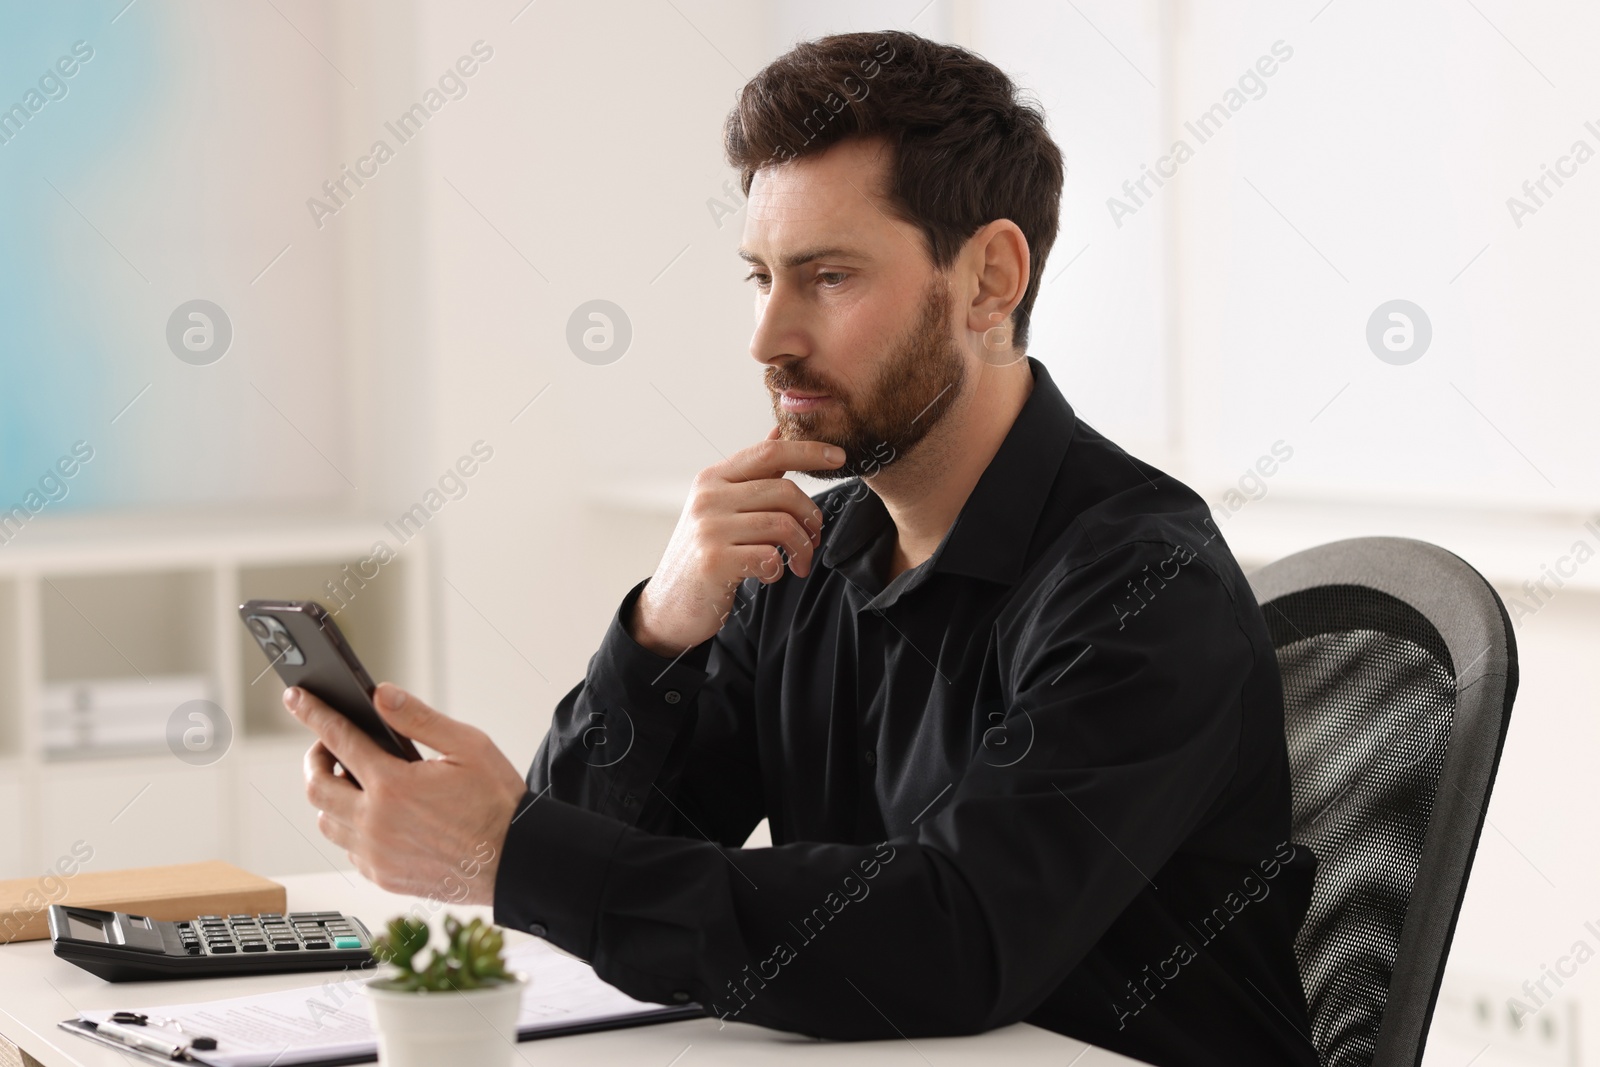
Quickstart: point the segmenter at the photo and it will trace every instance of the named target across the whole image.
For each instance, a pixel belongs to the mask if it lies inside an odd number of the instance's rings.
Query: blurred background
[[[740,85],[799,38],[894,27],[971,47],[1000,65],[1042,104],[1068,164],[1061,228],[1035,313],[1032,346],[1089,424],[1200,490],[1247,570],[1309,545],[1365,533],[1420,537],[1458,552],[1496,584],[1514,617],[1523,681],[1430,1043],[1428,1064],[1600,1064],[1579,1020],[1600,1001],[1600,873],[1595,851],[1600,511],[1594,332],[1600,181],[1600,9],[1572,0],[1055,0],[769,0],[486,0],[459,3],[112,0],[0,8],[0,445],[0,813],[0,877],[32,877],[88,847],[93,869],[222,857],[267,875],[347,867],[318,833],[300,787],[301,735],[234,609],[248,596],[316,597],[330,606],[368,666],[485,729],[525,765],[625,591],[654,568],[694,472],[765,434],[771,413],[748,343],[754,319],[737,257],[744,199],[721,155],[720,126]]]

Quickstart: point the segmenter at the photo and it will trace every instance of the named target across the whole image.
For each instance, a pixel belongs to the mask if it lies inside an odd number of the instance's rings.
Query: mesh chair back
[[[1285,697],[1286,731],[1292,776],[1294,841],[1310,847],[1320,859],[1312,899],[1295,947],[1322,1067],[1417,1067],[1494,778],[1517,683],[1515,640],[1502,601],[1481,575],[1454,554],[1424,542],[1394,538],[1361,538],[1325,545],[1287,557],[1249,576],[1278,655]]]

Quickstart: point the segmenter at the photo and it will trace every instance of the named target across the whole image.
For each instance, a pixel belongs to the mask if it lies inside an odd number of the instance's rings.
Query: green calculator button
[[[334,949],[358,949],[362,947],[360,939],[354,936],[339,936],[334,938]]]

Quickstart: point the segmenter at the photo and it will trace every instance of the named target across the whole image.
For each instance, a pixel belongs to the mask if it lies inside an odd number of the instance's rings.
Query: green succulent
[[[517,980],[505,968],[502,931],[476,917],[464,924],[453,916],[444,918],[445,946],[434,948],[424,965],[418,958],[432,937],[427,923],[403,915],[389,921],[386,934],[374,938],[372,950],[375,959],[393,965],[397,973],[383,982],[386,987],[406,991],[459,991],[499,985]]]

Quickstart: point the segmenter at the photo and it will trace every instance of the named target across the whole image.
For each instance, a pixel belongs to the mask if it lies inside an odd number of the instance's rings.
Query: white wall
[[[707,205],[730,175],[721,158],[720,125],[736,90],[769,57],[767,25],[736,2],[636,5],[618,1],[583,5],[494,5],[418,7],[419,82],[482,39],[496,50],[465,100],[450,105],[429,129],[419,164],[433,322],[430,338],[439,456],[448,456],[481,437],[496,449],[468,496],[447,512],[439,601],[445,623],[444,668],[451,711],[488,726],[518,763],[531,759],[556,700],[575,683],[623,592],[654,568],[672,517],[634,506],[640,484],[670,495],[700,468],[764,434],[765,395],[747,349],[751,309],[733,256],[740,219],[717,224]],[[580,302],[613,300],[632,320],[632,344],[620,361],[599,367],[578,360],[565,341],[567,319]],[[594,506],[598,499],[620,500],[622,508]]]
[[[1521,587],[1582,539],[1600,549],[1580,521],[1600,505],[1592,411],[1596,377],[1583,298],[1600,280],[1586,238],[1600,209],[1600,186],[1581,170],[1535,215],[1515,225],[1505,201],[1580,136],[1600,150],[1600,138],[1582,128],[1595,77],[1577,42],[1594,40],[1594,11],[1579,5],[1462,5],[1236,2],[1185,5],[1174,16],[1174,138],[1280,39],[1294,55],[1165,188],[1178,212],[1176,315],[1183,408],[1183,473],[1212,498],[1277,439],[1294,447],[1261,502],[1251,502],[1224,526],[1235,548],[1261,562],[1288,548],[1361,532],[1420,536],[1460,552],[1510,597],[1538,606]],[[1600,807],[1587,763],[1595,749],[1597,675],[1590,654],[1600,627],[1600,587],[1584,575],[1516,627],[1523,681],[1447,973],[1429,1064],[1595,1063],[1600,1053],[1570,1016],[1593,1002],[1594,976],[1581,969],[1528,1030],[1512,1030],[1506,1000],[1587,937],[1600,873],[1590,851],[1574,845]],[[1400,296],[1421,305],[1433,322],[1432,348],[1409,366],[1382,363],[1365,344],[1365,323],[1378,304]]]
[[[1283,489],[1301,496],[1573,511],[1600,505],[1592,455],[1599,440],[1589,408],[1600,374],[1588,353],[1581,303],[1600,281],[1600,271],[1582,238],[1600,218],[1600,168],[1582,168],[1539,213],[1515,225],[1505,202],[1580,137],[1600,151],[1600,138],[1584,129],[1596,77],[1578,42],[1595,40],[1597,12],[1580,4],[1541,5],[1541,14],[1514,4],[1446,5],[1402,1],[1376,8],[1346,3],[1289,5],[1233,1],[1191,6],[1178,21],[1177,118],[1198,115],[1277,39],[1294,48],[1262,99],[1248,103],[1182,170],[1171,190],[1180,197],[1180,321],[1190,446],[1197,469],[1241,467],[1279,436],[1299,449]],[[1420,304],[1433,322],[1433,347],[1415,364],[1394,367],[1375,359],[1363,340],[1365,322],[1378,304],[1398,296]]]

